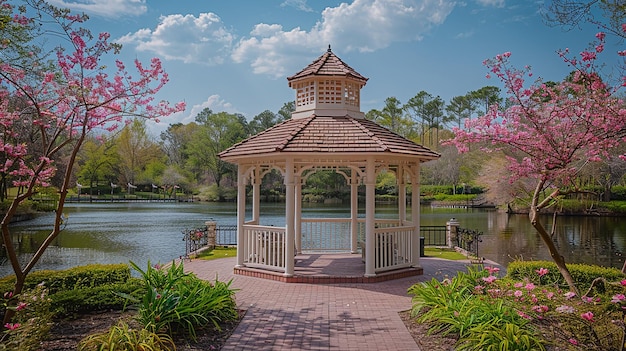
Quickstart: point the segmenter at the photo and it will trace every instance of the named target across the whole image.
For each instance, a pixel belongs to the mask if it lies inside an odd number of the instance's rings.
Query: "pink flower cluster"
[[[10,330],[14,330],[18,329],[21,325],[20,323],[7,323],[3,326],[7,329]]]

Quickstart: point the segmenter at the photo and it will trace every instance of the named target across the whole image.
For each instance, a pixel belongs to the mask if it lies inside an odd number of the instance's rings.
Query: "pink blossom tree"
[[[530,180],[535,184],[529,209],[529,217],[532,225],[538,232],[571,290],[577,292],[575,283],[549,233],[539,220],[540,211],[553,204],[563,195],[579,191],[574,181],[577,174],[583,167],[593,167],[593,163],[607,158],[610,151],[623,143],[626,132],[626,109],[623,98],[617,95],[619,88],[626,84],[625,76],[612,87],[600,78],[597,60],[597,56],[604,51],[605,34],[599,33],[591,48],[581,53],[579,58],[571,57],[567,50],[560,52],[561,57],[574,71],[560,83],[545,83],[538,79],[528,86],[525,81],[533,76],[529,66],[521,70],[511,67],[509,59],[511,53],[505,53],[483,63],[490,69],[489,78],[492,74],[503,82],[512,103],[508,109],[502,111],[495,105],[482,117],[466,121],[466,129],[455,128],[455,137],[450,141],[461,151],[467,151],[469,143],[478,143],[486,152],[501,151],[506,155],[511,176],[509,181]]]
[[[113,131],[128,117],[158,118],[184,109],[184,102],[172,106],[167,101],[155,101],[155,95],[169,80],[159,60],[155,58],[146,66],[135,60],[133,71],[110,56],[119,52],[120,46],[110,42],[108,33],[102,33],[95,37],[86,29],[80,27],[87,17],[56,8],[40,0],[25,0],[28,10],[15,8],[6,0],[0,0],[1,18],[7,20],[15,28],[22,28],[27,35],[21,36],[23,46],[10,51],[17,54],[11,59],[0,59],[0,172],[11,178],[12,186],[21,187],[21,192],[12,200],[0,224],[5,250],[16,277],[13,294],[21,294],[26,277],[62,229],[64,205],[70,186],[72,171],[77,155],[87,136],[96,131]],[[40,187],[50,186],[50,181],[55,174],[58,184],[59,200],[55,212],[53,228],[27,263],[20,263],[9,225],[20,204],[37,192]],[[45,42],[56,44],[49,60],[41,58],[37,52],[29,52],[24,48],[33,47]],[[10,39],[6,32],[2,32],[0,43],[6,50],[17,41]],[[63,159],[63,169],[57,169],[54,162]],[[6,311],[4,325],[12,318],[12,313]]]

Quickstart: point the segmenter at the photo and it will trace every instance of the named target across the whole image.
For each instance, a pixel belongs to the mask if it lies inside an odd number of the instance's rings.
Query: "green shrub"
[[[137,278],[131,278],[126,283],[108,284],[95,287],[73,289],[59,292],[50,296],[53,302],[55,317],[62,317],[99,311],[112,310],[123,310],[127,305],[129,295],[135,298],[140,298],[143,292],[142,290],[143,284],[141,280]]]
[[[167,351],[176,349],[173,341],[169,335],[165,334],[159,334],[143,329],[133,329],[125,321],[119,321],[117,325],[111,327],[108,331],[101,333],[89,335],[80,341],[78,347],[78,351],[135,351],[139,350],[150,351]]]
[[[551,261],[515,261],[510,263],[507,268],[507,277],[514,280],[522,280],[527,279],[536,284],[551,285],[555,284],[565,288],[567,284],[562,277],[555,263]],[[611,282],[616,282],[626,278],[626,276],[617,269],[585,264],[567,264],[568,269],[581,291],[589,288],[595,279],[601,277]],[[540,276],[536,273],[540,268],[544,268],[548,270],[547,274]]]
[[[112,265],[92,265],[82,266],[60,271],[46,270],[33,272],[28,275],[22,293],[28,293],[42,284],[47,288],[47,293],[54,306],[52,311],[54,315],[62,316],[93,311],[122,308],[127,299],[114,294],[117,290],[127,293],[137,290],[141,286],[138,279],[130,278],[130,266],[123,264],[116,264]],[[0,278],[0,287],[2,295],[11,294],[14,288],[15,276]],[[5,311],[3,307],[0,311],[0,316],[4,315]]]
[[[603,208],[613,213],[617,214],[622,213],[626,213],[626,201],[622,200],[617,201],[613,200],[614,201],[606,202],[601,202],[597,204],[598,208]]]
[[[112,264],[106,265],[95,264],[89,265],[81,266],[59,271],[51,270],[33,271],[27,277],[25,283],[24,290],[32,289],[40,283],[44,283],[51,294],[61,291],[70,290],[79,288],[94,287],[102,285],[126,282],[130,277],[130,269],[128,265],[124,264]],[[0,293],[4,293],[13,291],[15,280],[15,276],[11,275],[0,279]]]
[[[613,186],[611,190],[612,193],[611,200],[617,200],[626,201],[626,186]]]

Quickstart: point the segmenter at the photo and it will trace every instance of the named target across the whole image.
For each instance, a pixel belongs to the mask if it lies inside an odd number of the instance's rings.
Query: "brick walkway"
[[[222,350],[412,350],[420,350],[397,313],[411,308],[411,300],[406,291],[412,284],[429,280],[434,277],[438,279],[455,276],[457,271],[466,269],[469,261],[451,261],[434,258],[421,258],[424,275],[377,283],[357,284],[335,284],[331,285],[317,284],[284,283],[275,281],[233,274],[235,257],[210,261],[199,260],[185,261],[185,269],[204,279],[226,281],[233,279],[232,288],[240,289],[236,294],[236,300],[240,308],[248,311]]]

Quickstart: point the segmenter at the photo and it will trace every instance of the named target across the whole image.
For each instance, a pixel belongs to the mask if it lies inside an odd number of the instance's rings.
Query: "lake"
[[[205,221],[214,220],[220,225],[236,225],[236,203],[160,203],[71,203],[66,205],[67,226],[43,256],[35,269],[61,269],[92,263],[127,263],[131,260],[143,267],[148,263],[164,263],[185,255],[185,247],[182,231],[203,226]],[[479,248],[480,255],[505,265],[516,258],[551,260],[540,238],[531,227],[527,215],[510,215],[493,210],[436,208],[422,206],[421,225],[443,225],[454,216],[463,228],[479,230],[484,233]],[[621,268],[626,250],[626,219],[622,217],[559,217],[554,239],[568,263],[590,263]],[[34,219],[18,223],[13,226],[14,237],[20,242],[20,249],[27,254],[45,238],[51,227],[53,213],[40,214]],[[316,218],[349,217],[349,207],[341,205],[315,205],[303,205],[303,217]],[[261,224],[284,226],[284,203],[263,203],[261,207]],[[377,217],[393,218],[397,213],[393,206],[377,205]],[[5,262],[0,265],[0,277],[13,273],[10,266]],[[547,215],[543,220],[549,230],[552,217]]]

